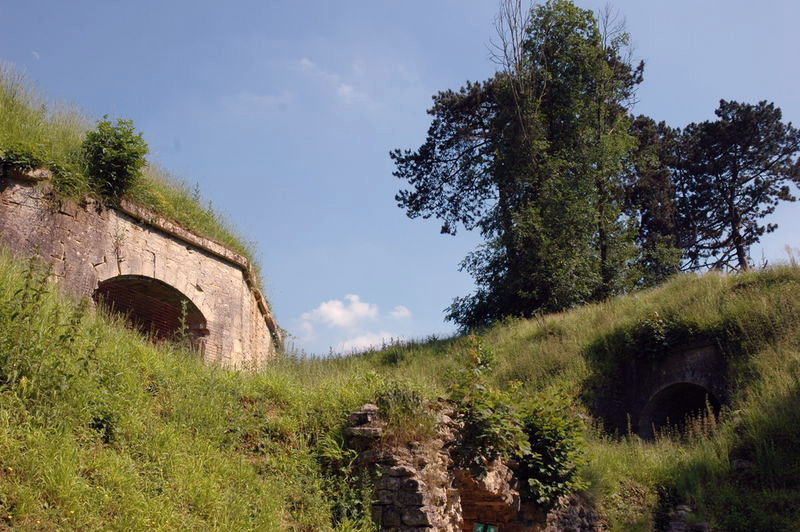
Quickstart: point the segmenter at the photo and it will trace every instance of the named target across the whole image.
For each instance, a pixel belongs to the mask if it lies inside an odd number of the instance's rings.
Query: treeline
[[[776,225],[763,221],[780,201],[795,201],[788,184],[800,182],[800,130],[782,122],[781,110],[767,101],[752,104],[721,100],[715,119],[676,129],[649,117],[632,115],[638,85],[643,82],[644,64],[632,61],[625,25],[607,9],[598,16],[565,0],[554,0],[527,9],[517,0],[503,0],[498,13],[494,60],[501,66],[492,78],[436,94],[429,113],[433,118],[425,143],[416,150],[394,150],[395,176],[409,184],[395,197],[409,217],[440,218],[443,233],[455,234],[459,227],[480,231],[486,242],[465,258],[461,266],[475,277],[477,291],[454,300],[446,316],[466,328],[484,325],[505,316],[528,316],[541,311],[551,311],[652,285],[679,271],[707,268],[742,270],[750,268],[748,249]]]

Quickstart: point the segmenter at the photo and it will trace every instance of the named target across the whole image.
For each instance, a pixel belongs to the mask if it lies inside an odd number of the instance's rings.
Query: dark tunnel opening
[[[693,383],[676,383],[661,390],[652,397],[644,409],[640,417],[639,430],[640,436],[646,439],[654,439],[656,434],[667,431],[685,433],[688,420],[707,414],[710,408],[716,418],[720,410],[721,405],[718,399],[708,390],[704,387]]]
[[[156,279],[140,276],[125,275],[112,278],[100,283],[93,296],[96,301],[111,311],[124,316],[131,326],[157,340],[176,340],[181,336],[182,320],[185,324],[185,335],[195,349],[203,349],[204,337],[208,335],[207,322],[201,311],[181,292],[169,285]]]

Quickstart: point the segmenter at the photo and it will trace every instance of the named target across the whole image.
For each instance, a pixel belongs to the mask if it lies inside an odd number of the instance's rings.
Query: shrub
[[[146,165],[145,156],[149,150],[140,133],[135,133],[132,121],[119,119],[115,125],[104,116],[103,120],[99,121],[96,130],[88,132],[83,144],[88,176],[93,186],[105,197],[115,202],[121,198],[135,179],[141,175],[141,170]]]
[[[28,170],[45,165],[45,158],[40,147],[33,144],[16,143],[0,147],[0,163],[24,170]]]
[[[458,403],[454,413],[455,420],[462,424],[458,444],[454,451],[454,460],[458,466],[468,469],[478,480],[487,474],[487,465],[495,460],[521,456],[529,450],[527,438],[522,429],[522,420],[509,393],[497,389],[488,384],[488,376],[493,369],[494,359],[491,352],[483,347],[476,336],[471,336],[466,369],[462,369],[450,389],[451,398]]]
[[[519,475],[523,482],[523,495],[541,504],[552,505],[556,503],[559,497],[586,487],[578,475],[584,462],[580,420],[569,410],[567,398],[563,396],[554,397],[541,395],[528,405],[523,421],[525,433],[530,444],[530,450],[525,453],[520,461]]]

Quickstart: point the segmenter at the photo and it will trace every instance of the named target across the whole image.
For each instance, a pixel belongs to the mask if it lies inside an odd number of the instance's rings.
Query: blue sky
[[[401,183],[391,176],[390,148],[415,148],[423,141],[429,122],[426,111],[435,92],[485,78],[493,72],[487,46],[493,31],[494,1],[437,0],[396,2],[360,1],[136,1],[71,1],[6,0],[0,4],[0,57],[26,73],[48,97],[79,104],[91,117],[110,116],[132,119],[150,145],[152,159],[200,189],[257,248],[267,292],[280,325],[292,333],[294,345],[310,352],[344,351],[388,338],[414,338],[452,332],[441,312],[453,298],[471,291],[472,279],[456,270],[460,259],[480,241],[476,234],[462,233],[455,237],[441,236],[436,221],[408,220],[392,199]],[[770,99],[783,109],[785,120],[800,124],[800,70],[798,66],[800,3],[793,0],[720,0],[653,2],[629,0],[612,3],[626,18],[639,58],[646,60],[645,79],[635,111],[676,126],[711,118],[720,98],[752,102]],[[783,205],[774,217],[781,227],[752,252],[755,259],[783,260],[785,246],[800,247],[798,205]],[[597,10],[606,2],[578,1],[580,6]]]

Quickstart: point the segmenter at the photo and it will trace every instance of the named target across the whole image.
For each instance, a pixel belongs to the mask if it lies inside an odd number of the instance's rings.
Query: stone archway
[[[594,407],[596,415],[601,418],[607,431],[619,434],[635,433],[648,441],[654,438],[653,424],[658,429],[669,423],[679,429],[684,428],[686,415],[706,411],[706,399],[716,414],[728,399],[728,370],[726,360],[717,342],[690,343],[686,344],[658,354],[654,357],[648,356],[634,357],[623,360],[613,377],[606,377]]]
[[[709,390],[705,387],[691,382],[678,382],[667,386],[656,392],[646,404],[639,418],[639,435],[646,439],[653,439],[658,431],[672,427],[682,433],[685,429],[687,420],[705,414],[710,408],[715,416],[719,413],[721,404],[718,398]]]
[[[206,318],[196,305],[179,290],[168,284],[150,277],[135,275],[120,275],[100,282],[93,295],[94,300],[115,313],[123,315],[132,326],[158,340],[174,340],[180,336],[183,321],[185,325],[185,332],[193,346],[199,350],[203,349],[208,330]]]

